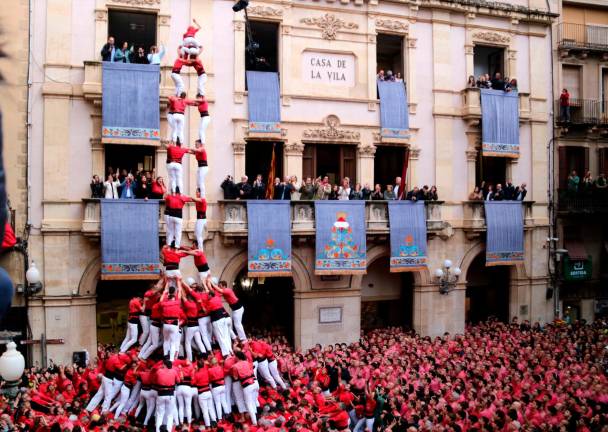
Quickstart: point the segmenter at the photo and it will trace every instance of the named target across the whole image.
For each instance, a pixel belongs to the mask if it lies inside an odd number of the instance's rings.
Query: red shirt
[[[165,189],[157,182],[156,181],[152,183],[151,192],[154,194],[158,195],[162,195],[165,193]]]
[[[156,371],[155,376],[155,384],[159,386],[166,387],[172,387],[176,385],[180,381],[179,376],[179,372],[175,369],[170,369],[163,367]]]
[[[232,305],[238,302],[238,299],[234,292],[231,288],[223,288],[223,292],[222,294],[223,296],[226,300],[229,305]]]
[[[340,430],[345,429],[348,427],[349,423],[349,416],[347,412],[343,410],[341,410],[337,413],[330,417],[330,419],[334,424],[336,428]]]
[[[167,163],[173,162],[182,163],[182,159],[184,155],[184,154],[188,153],[189,149],[175,145],[171,145],[167,147]]]
[[[129,315],[130,317],[134,316],[138,316],[141,314],[142,306],[141,300],[137,297],[135,297],[130,300],[128,308],[129,308]]]
[[[209,391],[209,378],[208,369],[206,365],[202,368],[199,368],[194,374],[193,380],[193,384],[201,390],[204,391]]]
[[[222,309],[223,307],[222,298],[221,296],[216,294],[212,297],[210,296],[206,302],[205,304],[205,308],[208,313],[218,310]]]
[[[137,376],[134,370],[133,369],[129,369],[125,375],[124,382],[123,380],[124,384],[127,384],[131,386],[135,385],[137,380]]]
[[[241,384],[246,385],[251,384],[255,381],[253,369],[253,365],[245,360],[240,360],[233,365],[232,370],[232,375],[235,380],[241,381]]]
[[[199,249],[192,252],[196,253],[195,254],[194,257],[194,261],[195,267],[199,267],[208,264],[205,252]]]
[[[560,94],[560,106],[569,106],[569,104],[570,94],[567,92]]]
[[[201,99],[198,99],[195,101],[198,108],[199,113],[203,113],[208,112],[208,103],[205,97]]]
[[[189,26],[183,36],[184,39],[188,37],[195,37],[195,36],[199,29],[198,28],[193,26]]]
[[[184,195],[178,194],[173,195],[167,195],[165,198],[165,204],[166,208],[175,209],[183,209],[183,208],[187,202],[191,202],[193,200],[189,197]]]
[[[161,314],[163,319],[178,319],[183,316],[183,313],[181,305],[181,301],[176,299],[168,299],[160,302],[161,306]]]
[[[146,386],[146,387],[151,385],[153,380],[152,371],[148,369],[138,370],[137,375],[138,377],[142,383],[142,386]]]
[[[184,301],[183,302],[183,310],[185,314],[185,316],[189,319],[196,319],[198,316],[198,305],[196,301],[190,300],[186,300]]]
[[[224,374],[225,376],[230,374],[232,369],[232,365],[236,364],[237,360],[235,356],[229,355],[229,356],[225,358],[223,365]]]
[[[209,375],[209,379],[211,383],[219,384],[223,384],[224,380],[224,372],[223,367],[219,365],[211,366],[208,370]]]
[[[157,302],[152,308],[151,313],[151,317],[149,317],[153,320],[159,321],[162,317],[162,306],[160,302]]]
[[[203,148],[205,147],[200,147],[196,149],[195,150],[195,157],[197,161],[207,162],[207,154],[205,149]]]
[[[207,206],[207,202],[205,198],[202,198],[202,201],[197,201],[195,202],[195,206],[197,214],[198,216],[198,213],[204,213],[206,217]]]
[[[165,267],[170,264],[179,265],[180,259],[188,255],[183,252],[176,249],[173,249],[165,245],[162,250],[162,256]]]
[[[169,107],[168,109],[169,113],[179,113],[184,114],[185,110],[187,106],[191,101],[185,98],[182,98],[174,96],[170,96],[169,99]]]
[[[180,73],[182,68],[184,64],[183,60],[180,58],[178,58],[174,63],[172,70],[173,73]]]
[[[151,312],[153,306],[159,301],[160,297],[160,293],[159,293],[154,290],[150,289],[144,294],[145,306],[145,311],[147,312]]]

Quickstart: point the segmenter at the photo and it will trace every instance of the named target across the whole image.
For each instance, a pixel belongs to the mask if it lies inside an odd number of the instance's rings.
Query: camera
[[[249,3],[249,0],[238,0],[233,6],[232,8],[234,12],[238,12],[248,7]]]

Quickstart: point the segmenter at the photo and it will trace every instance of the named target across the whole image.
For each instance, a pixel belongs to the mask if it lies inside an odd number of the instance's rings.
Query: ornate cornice
[[[396,20],[384,19],[376,19],[375,23],[377,28],[381,28],[393,31],[402,32],[407,32],[409,27],[408,24],[401,21]]]
[[[353,130],[341,129],[339,128],[340,122],[338,117],[334,115],[330,115],[324,120],[328,128],[306,129],[303,132],[303,138],[309,139],[317,139],[333,141],[347,141],[351,142],[360,140],[360,132]]]
[[[312,17],[302,18],[299,22],[309,25],[317,26],[322,29],[322,38],[329,40],[335,40],[339,29],[357,29],[359,28],[358,24],[351,22],[346,22],[333,14],[327,13],[321,17]]]
[[[232,145],[234,154],[243,154],[245,153],[246,143],[244,142],[233,142]]]
[[[410,159],[413,160],[418,160],[420,155],[421,149],[417,147],[410,147],[409,151]]]
[[[284,150],[286,154],[291,155],[302,155],[305,145],[302,143],[296,142],[292,142],[294,143],[288,143],[284,145]]]
[[[358,145],[358,149],[360,156],[365,157],[372,157],[375,155],[376,151],[376,146],[370,145],[372,146],[364,145],[360,145],[359,147]]]
[[[485,32],[478,32],[473,34],[473,38],[475,39],[493,43],[510,43],[510,37],[495,32],[487,31]]]
[[[471,162],[475,162],[477,158],[478,152],[476,149],[467,149],[465,152],[467,160],[467,161]]]
[[[156,6],[160,5],[161,1],[162,0],[108,0],[109,2],[118,4],[122,4],[130,6]]]
[[[249,15],[259,16],[263,17],[272,18],[278,18],[283,16],[283,9],[275,8],[268,6],[256,5],[258,6],[252,6],[247,9]]]

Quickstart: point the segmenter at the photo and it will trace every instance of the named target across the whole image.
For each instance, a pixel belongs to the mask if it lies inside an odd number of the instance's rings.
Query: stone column
[[[476,149],[469,148],[466,150],[467,166],[467,187],[466,192],[467,194],[473,191],[477,185],[476,178],[476,163],[478,155],[478,150]]]
[[[97,0],[95,12],[95,47],[96,55],[98,50],[100,51],[102,46],[107,42],[108,34],[108,14],[107,9],[105,5],[105,1],[101,0]],[[101,59],[97,55],[94,59],[96,60]],[[117,44],[120,42],[116,41],[115,43]]]
[[[368,99],[373,100],[377,100],[377,88],[376,81],[377,67],[376,60],[377,56],[376,41],[376,24],[375,26],[376,15],[370,14],[367,18],[367,30],[368,34],[367,47],[367,52],[368,64],[367,71]],[[375,110],[375,104],[369,106]]]
[[[244,54],[245,46],[245,27],[244,23],[240,17],[243,14],[235,14],[234,27],[234,103],[243,103],[245,90],[245,58]],[[243,167],[243,173],[244,171],[244,165]]]
[[[245,174],[245,156],[246,142],[232,142],[234,158],[234,177],[235,181]]]
[[[92,155],[92,174],[98,174],[104,182],[108,173],[105,170],[105,149],[101,142],[100,138],[91,138],[90,140]]]
[[[409,114],[416,114],[417,103],[416,68],[414,65],[414,60],[416,53],[417,39],[412,36],[411,29],[407,39],[407,45],[405,65],[407,73],[406,82],[407,95],[409,107]]]
[[[304,143],[293,142],[295,143],[285,143],[284,148],[284,175],[295,175],[303,184],[304,180],[302,177],[303,167],[303,162],[302,158],[304,149]]]
[[[407,188],[411,189],[415,186],[419,185],[418,174],[418,165],[419,157],[421,149],[416,147],[410,148],[409,152],[409,163],[407,176],[406,181]]]
[[[358,145],[358,151],[357,164],[358,182],[360,182],[362,186],[369,183],[373,190],[374,182],[374,157],[376,150],[376,146],[370,145]]]
[[[166,146],[168,142],[164,140],[160,140],[163,146],[156,149],[155,156],[155,160],[156,176],[160,176],[163,177],[166,186],[169,186],[167,175],[166,164],[166,159],[167,155]]]
[[[432,337],[441,336],[447,331],[452,335],[459,333],[464,333],[465,325],[465,313],[466,285],[462,282],[457,284],[456,288],[445,295],[439,293],[439,287],[435,285],[423,285],[414,287],[413,327],[419,334]]]

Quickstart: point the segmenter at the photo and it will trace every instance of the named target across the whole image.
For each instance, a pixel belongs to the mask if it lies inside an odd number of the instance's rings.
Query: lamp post
[[[42,290],[43,285],[42,285],[40,273],[35,264],[33,260],[26,272],[27,290],[27,294],[31,295],[36,294]]]
[[[25,368],[25,360],[22,354],[16,350],[16,344],[11,341],[6,346],[6,350],[0,358],[0,375],[6,383],[6,384],[2,392],[13,399],[16,395],[18,390],[17,388]]]
[[[555,272],[556,278],[555,287],[554,304],[555,318],[561,318],[560,297],[560,290],[561,282],[563,278],[563,269],[562,258],[568,254],[568,249],[559,248],[554,250],[555,256],[555,261],[556,265]]]
[[[459,267],[453,267],[452,260],[446,259],[443,264],[443,268],[437,268],[434,273],[436,283],[439,287],[439,291],[441,295],[446,295],[452,290],[456,287],[457,283],[462,272]]]

